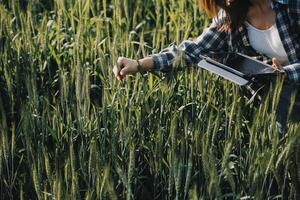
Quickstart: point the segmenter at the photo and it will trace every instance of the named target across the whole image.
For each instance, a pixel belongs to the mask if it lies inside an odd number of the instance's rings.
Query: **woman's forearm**
[[[300,63],[293,63],[295,64],[291,64],[284,67],[283,68],[286,73],[286,76],[289,81],[295,83],[299,83],[300,81]]]
[[[146,57],[144,58],[139,60],[139,62],[141,66],[144,71],[149,71],[153,70],[154,66],[153,58],[151,57]]]

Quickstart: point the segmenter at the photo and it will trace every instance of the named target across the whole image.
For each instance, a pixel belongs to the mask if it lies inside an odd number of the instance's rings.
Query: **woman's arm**
[[[187,40],[182,42],[179,46],[173,45],[165,49],[159,53],[151,55],[148,57],[139,60],[142,70],[154,70],[156,71],[161,70],[165,71],[172,68],[174,63],[175,59],[182,55],[184,60],[186,64],[190,64],[194,63],[199,62],[199,55],[207,53],[207,52],[223,50],[227,50],[228,46],[227,40],[228,34],[224,32],[219,31],[217,25],[215,18],[212,24],[202,32],[202,34],[195,40]],[[114,69],[114,74],[119,80],[123,79],[126,75],[130,74],[134,74],[138,72],[138,62],[132,59],[121,57],[117,60],[117,65]]]
[[[288,65],[284,67],[283,68],[286,73],[287,78],[290,82],[294,82],[295,83],[300,82],[300,61],[299,63],[295,63],[290,65]]]
[[[166,70],[171,69],[173,65],[176,57],[180,55],[183,55],[184,60],[186,64],[190,64],[199,62],[199,55],[204,54],[210,52],[224,50],[224,51],[228,49],[228,45],[227,41],[228,37],[228,33],[220,31],[218,29],[216,21],[214,20],[210,27],[206,28],[202,33],[197,39],[192,41],[190,40],[183,41],[179,46],[175,45],[170,46],[170,47],[165,49],[158,54],[150,55],[153,59],[154,66],[154,70]]]
[[[288,65],[284,67],[283,68],[286,73],[287,78],[290,82],[299,83],[300,81],[300,60],[298,60],[298,62]],[[300,1],[296,0],[292,0],[294,1],[289,1],[289,4],[290,14],[293,20],[295,20],[295,29],[296,27],[297,31],[300,31]],[[299,41],[298,39],[297,43]],[[297,54],[299,53],[298,51]]]

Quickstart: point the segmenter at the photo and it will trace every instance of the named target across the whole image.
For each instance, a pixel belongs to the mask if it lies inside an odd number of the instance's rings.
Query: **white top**
[[[289,63],[287,55],[280,38],[276,24],[276,23],[271,27],[265,30],[261,30],[256,28],[246,21],[245,24],[247,28],[250,45],[257,51],[271,58],[275,57],[283,65],[288,65]]]

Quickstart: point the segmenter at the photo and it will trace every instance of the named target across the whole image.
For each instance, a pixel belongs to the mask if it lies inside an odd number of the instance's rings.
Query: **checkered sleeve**
[[[295,64],[288,65],[284,67],[284,71],[286,72],[288,80],[291,82],[299,82],[300,80],[300,63],[293,63]]]
[[[228,35],[226,32],[219,31],[217,24],[216,19],[214,19],[211,25],[203,31],[201,35],[197,39],[193,40],[187,40],[182,42],[179,46],[173,45],[161,51],[160,53],[151,55],[153,59],[154,65],[154,70],[160,70],[164,71],[169,69],[176,65],[175,60],[182,58],[186,64],[198,63],[200,59],[199,55],[209,52],[223,50],[227,50],[228,43],[226,42]]]
[[[282,0],[282,2],[287,4],[289,5],[290,13],[289,13],[296,23],[297,26],[295,27],[293,28],[297,28],[298,26],[298,30],[300,30],[300,1],[298,0],[292,0],[286,1],[288,0]],[[287,75],[287,77],[290,82],[299,83],[300,81],[300,62],[296,62],[296,63],[291,64],[284,67],[284,69]],[[300,53],[298,52],[294,51],[292,52],[294,56],[298,56],[296,54]]]

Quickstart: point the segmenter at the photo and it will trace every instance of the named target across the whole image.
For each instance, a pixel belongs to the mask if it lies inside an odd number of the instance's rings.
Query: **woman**
[[[284,71],[286,82],[283,87],[277,111],[277,120],[284,130],[287,122],[288,109],[292,92],[299,89],[300,73],[300,0],[200,0],[200,5],[207,14],[215,18],[209,28],[205,29],[201,35],[194,41],[184,41],[178,47],[174,45],[164,50],[160,53],[138,60],[120,57],[117,62],[117,66],[114,67],[113,71],[116,77],[121,81],[127,74],[134,74],[139,71],[156,70],[165,70],[171,67],[178,52],[183,50],[186,63],[194,63],[199,61],[199,55],[210,52],[225,51],[237,51],[252,56],[261,56],[266,60],[270,59],[274,66]],[[299,107],[295,106],[294,111],[300,111]],[[295,103],[300,102],[300,97]],[[300,115],[295,112],[296,117]]]

